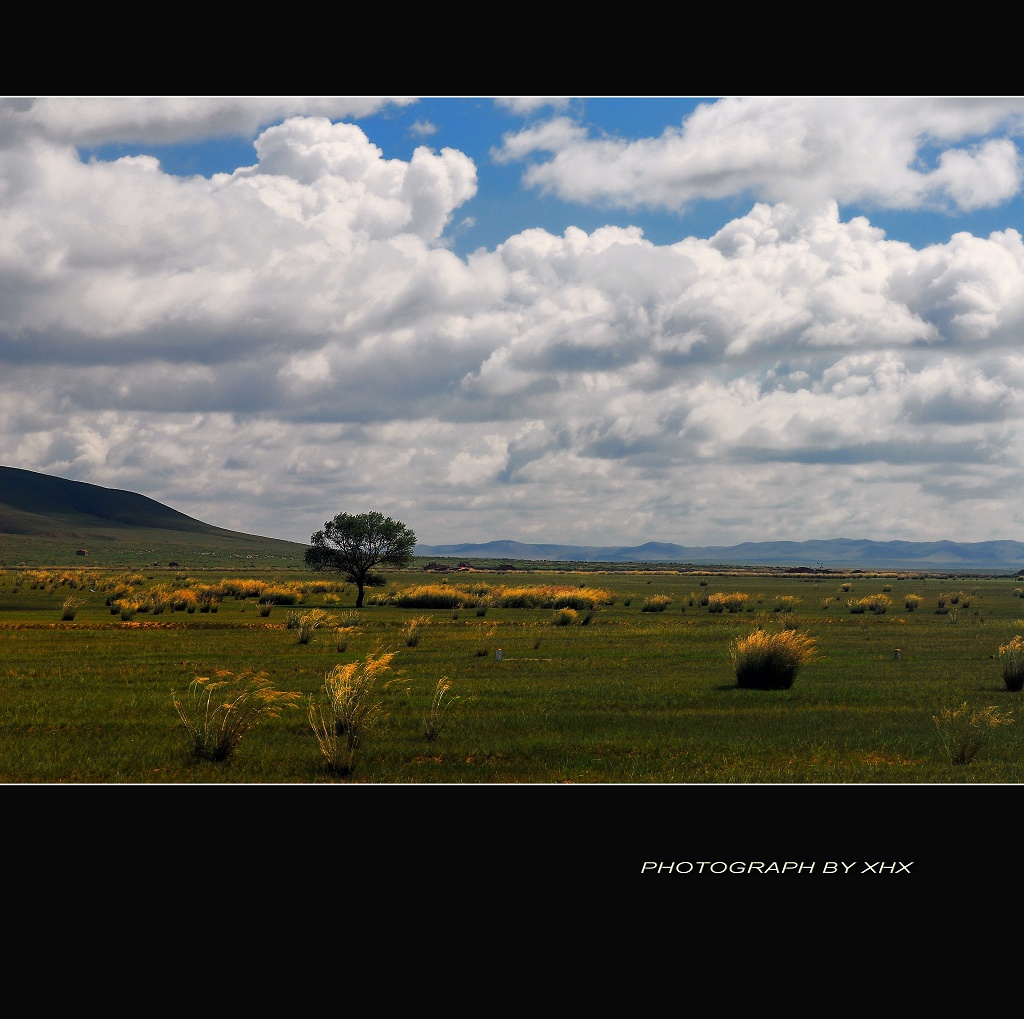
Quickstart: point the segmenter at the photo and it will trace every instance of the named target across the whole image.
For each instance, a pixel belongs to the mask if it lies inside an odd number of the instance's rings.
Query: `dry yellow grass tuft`
[[[376,699],[375,686],[378,679],[390,666],[395,653],[384,653],[376,655],[368,655],[365,660],[337,666],[326,674],[323,686],[324,703],[318,703],[311,698],[308,703],[308,716],[314,735],[331,771],[344,775],[350,774],[354,767],[356,753],[368,733],[379,722],[382,710],[381,703]]]
[[[211,677],[197,677],[190,684],[186,697],[180,700],[172,688],[172,701],[194,744],[196,755],[206,760],[221,761],[232,756],[241,740],[264,718],[277,718],[285,707],[293,707],[300,694],[294,691],[282,691],[273,688],[267,673],[247,671],[237,675],[223,669]]]
[[[738,686],[753,689],[789,689],[800,667],[815,657],[816,639],[792,630],[770,631],[758,629],[745,638],[739,638],[733,644],[732,655]]]

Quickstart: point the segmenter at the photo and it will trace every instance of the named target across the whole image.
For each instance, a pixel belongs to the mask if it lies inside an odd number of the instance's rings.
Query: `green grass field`
[[[7,783],[797,783],[1018,783],[1024,778],[1024,695],[1006,689],[998,650],[1024,631],[1024,603],[1013,578],[889,576],[705,575],[667,572],[478,572],[440,577],[414,571],[388,574],[389,588],[369,591],[367,606],[355,613],[355,587],[297,571],[203,572],[151,571],[130,574],[85,569],[0,570],[0,781]],[[228,760],[200,760],[171,698],[183,696],[194,678],[263,671],[275,689],[299,696],[247,733]],[[307,710],[332,669],[387,651],[395,655],[375,688],[382,714],[355,750],[350,774],[331,771],[313,733]],[[790,690],[738,689],[730,650],[738,637],[788,626],[816,640],[816,658],[801,668]],[[557,607],[501,607],[497,589],[545,586],[607,591],[611,601],[557,626]],[[991,709],[1017,723],[979,731],[984,741],[969,764],[953,764],[933,717],[968,705],[968,713]],[[453,594],[450,603],[402,607],[393,603],[413,586],[456,587],[473,582],[477,595]],[[427,740],[423,724],[441,679],[447,677],[452,700],[438,734]],[[318,608],[326,618],[304,644],[288,621]],[[256,585],[270,584],[280,601],[262,616]],[[883,592],[891,603],[884,613],[850,608]],[[709,611],[734,592],[748,595],[736,611]],[[82,602],[71,620],[60,619],[68,598]],[[670,599],[662,611],[643,611],[660,597]],[[921,596],[915,611],[905,607],[909,595]]]

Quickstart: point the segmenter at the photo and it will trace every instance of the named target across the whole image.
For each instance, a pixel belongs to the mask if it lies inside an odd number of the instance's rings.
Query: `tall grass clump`
[[[294,691],[283,691],[272,688],[269,676],[264,672],[247,671],[236,675],[223,669],[211,677],[197,677],[190,683],[187,694],[182,698],[172,688],[172,702],[193,743],[196,756],[208,761],[224,761],[232,756],[243,738],[265,718],[277,718],[285,707],[293,707],[300,694]]]
[[[329,614],[323,609],[312,609],[298,615],[298,644],[308,644],[312,638],[314,632],[325,624],[329,618]]]
[[[371,730],[381,721],[382,709],[375,686],[378,679],[388,668],[395,653],[383,653],[376,655],[367,655],[365,660],[337,666],[326,674],[322,688],[323,702],[318,702],[311,697],[308,703],[308,718],[318,745],[326,760],[329,770],[340,775],[350,775],[354,769],[356,753]]]
[[[615,597],[605,589],[570,587],[566,585],[520,586],[491,585],[483,583],[463,585],[442,584],[415,585],[401,589],[397,588],[374,598],[373,603],[408,608],[447,608],[451,610],[489,608],[572,608],[578,610],[594,609],[601,604],[611,604]]]
[[[1012,712],[1001,712],[997,706],[987,706],[979,708],[972,708],[964,701],[958,708],[943,708],[938,714],[932,717],[950,763],[954,765],[968,765],[987,742],[996,728],[1014,723]]]
[[[907,611],[912,612],[916,610],[921,604],[923,600],[922,596],[917,594],[908,594],[905,598],[905,607]]]
[[[451,683],[447,676],[443,676],[438,682],[430,704],[423,718],[423,733],[426,740],[431,741],[436,739],[444,725],[455,702],[459,699],[458,695],[450,695]]]
[[[851,613],[860,614],[869,611],[877,615],[884,614],[891,605],[892,601],[884,592],[859,599],[851,600],[848,604]]]
[[[712,613],[720,613],[726,610],[731,613],[740,612],[749,599],[749,595],[741,592],[729,593],[716,593],[708,595],[708,611]]]
[[[655,594],[645,598],[642,605],[641,612],[664,612],[671,602],[671,598],[667,595],[659,594]]]
[[[733,643],[732,658],[738,686],[742,688],[765,690],[790,689],[800,667],[814,657],[815,640],[794,630],[784,630],[775,632],[758,629],[745,638],[739,638]]]
[[[83,604],[81,600],[71,595],[63,601],[62,608],[61,621],[70,621],[74,620],[77,611]]]
[[[1008,691],[1019,691],[1024,689],[1024,638],[1018,635],[1007,644],[999,647],[999,657],[1002,677]]]
[[[486,632],[481,628],[479,634],[477,642],[476,653],[476,657],[485,657],[490,653],[490,649],[496,636],[497,630],[497,623],[489,628]]]
[[[578,613],[575,609],[569,608],[560,608],[553,613],[552,624],[556,626],[566,626],[576,623],[578,618]]]
[[[430,616],[421,616],[409,620],[405,623],[402,629],[402,633],[404,640],[406,646],[411,648],[418,646],[422,635],[422,629],[431,622]]]

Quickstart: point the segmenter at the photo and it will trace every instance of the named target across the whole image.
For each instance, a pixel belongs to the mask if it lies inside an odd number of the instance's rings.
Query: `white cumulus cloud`
[[[678,127],[668,126],[660,136],[636,139],[595,135],[569,117],[559,117],[506,136],[495,156],[502,161],[535,159],[524,172],[524,182],[568,200],[677,210],[694,201],[747,194],[768,201],[809,207],[829,200],[898,209],[938,205],[967,210],[997,205],[1019,192],[1022,178],[1021,155],[1011,138],[976,140],[999,128],[1020,135],[1024,114],[1024,99],[926,99],[734,97],[702,104]]]

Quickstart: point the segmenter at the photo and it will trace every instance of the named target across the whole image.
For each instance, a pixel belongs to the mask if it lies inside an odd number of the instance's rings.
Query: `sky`
[[[511,540],[612,546],[662,541],[691,545],[825,538],[980,541],[1024,536],[1024,97],[0,97],[0,464],[140,493],[217,526],[304,542],[334,514],[379,511],[411,526],[422,544]]]

